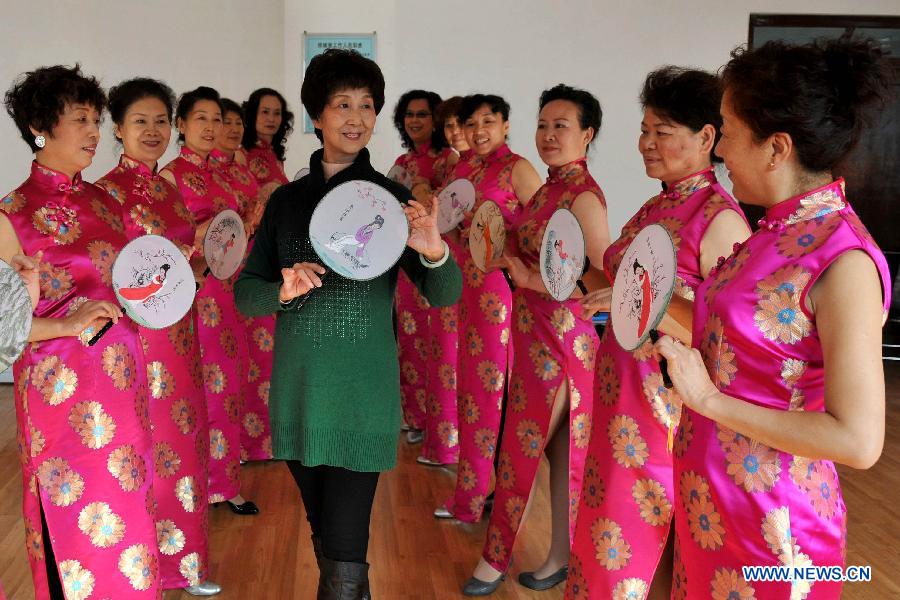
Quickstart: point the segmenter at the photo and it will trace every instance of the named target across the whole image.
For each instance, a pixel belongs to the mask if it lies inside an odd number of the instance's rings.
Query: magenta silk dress
[[[244,403],[241,415],[241,459],[247,461],[268,460],[272,458],[271,436],[268,403],[272,366],[274,341],[274,316],[256,317],[246,317],[238,311],[237,315],[242,324],[248,351],[246,367],[247,371],[244,394]],[[210,155],[210,163],[229,184],[238,200],[241,215],[244,219],[258,202],[265,202],[269,199],[262,197],[257,179],[249,169],[218,150],[213,150]],[[247,249],[248,256],[252,246],[252,238]]]
[[[547,294],[528,289],[516,289],[513,293],[514,314],[512,330],[514,353],[509,386],[509,395],[498,464],[495,505],[490,518],[483,553],[484,559],[500,572],[506,572],[519,527],[536,475],[541,456],[548,440],[548,431],[555,397],[561,386],[567,385],[570,399],[569,422],[569,530],[570,540],[574,529],[584,463],[591,431],[594,367],[598,338],[591,319],[583,319],[579,298],[560,303]],[[531,200],[518,222],[516,236],[519,255],[530,271],[539,272],[542,239],[548,222],[558,208],[570,209],[576,197],[585,192],[593,193],[605,207],[603,192],[588,172],[586,160],[582,159],[550,170],[548,179]]]
[[[648,341],[634,352],[622,350],[615,338],[611,323],[607,325],[597,351],[592,435],[584,468],[582,492],[569,566],[567,599],[645,598],[668,537],[676,491],[673,482],[673,455],[668,443],[671,430],[677,426],[681,412],[681,399],[663,386],[659,363],[651,358],[652,343]],[[625,250],[643,227],[656,223],[669,230],[677,249],[676,294],[691,301],[701,280],[700,246],[708,225],[723,210],[733,210],[743,215],[737,203],[717,182],[711,168],[676,181],[671,188],[648,200],[623,228],[620,238],[610,245],[604,256],[604,270],[609,281],[614,281]],[[683,452],[683,439],[674,439],[674,453]]]
[[[206,398],[209,429],[209,471],[208,502],[220,502],[236,496],[240,489],[240,470],[241,418],[244,401],[246,367],[248,351],[243,326],[234,303],[233,284],[236,275],[229,280],[221,281],[209,274],[197,294],[194,322],[201,350],[202,376]],[[172,173],[186,205],[198,224],[205,223],[223,209],[238,210],[236,197],[230,185],[208,162],[186,147],[182,147],[180,155],[163,168]]]
[[[41,522],[43,508],[59,573],[68,600],[92,598],[161,598],[152,468],[154,462],[145,367],[137,325],[124,317],[93,346],[87,344],[95,332],[87,330],[77,337],[64,337],[29,344],[14,366],[17,430],[24,485],[23,506],[27,550],[37,600],[49,600]],[[111,266],[126,240],[118,206],[104,191],[75,175],[74,179],[33,163],[29,179],[0,201],[0,209],[8,216],[25,253],[32,256],[43,250],[40,268],[41,299],[33,315],[42,318],[64,318],[89,299],[118,303],[111,287]]]
[[[208,428],[198,345],[195,337],[192,310],[172,327],[156,330],[139,326],[149,386],[154,465],[153,489],[157,507],[156,522],[160,555],[160,578],[163,589],[176,589],[196,584],[207,577],[208,553],[208,507],[207,502]],[[119,203],[126,236],[131,239],[150,234],[163,236],[184,250],[193,247],[196,225],[176,188],[142,163],[122,154],[119,165],[96,183]]]
[[[489,486],[500,423],[503,394],[511,352],[510,317],[512,310],[512,293],[501,270],[486,273],[478,269],[471,257],[468,241],[468,230],[472,219],[466,219],[461,233],[463,261],[463,289],[459,307],[459,324],[460,334],[458,367],[459,461],[454,496],[447,502],[447,509],[458,519],[465,522],[476,522],[480,520]],[[471,169],[468,175],[476,190],[475,213],[486,200],[494,201],[502,211],[508,231],[521,211],[512,183],[512,172],[515,165],[522,157],[514,153],[504,144],[488,157],[474,156],[471,161],[461,162],[463,170]]]
[[[831,599],[840,597],[841,582],[746,582],[741,567],[757,565],[816,566],[843,566],[846,548],[846,512],[834,463],[783,453],[733,431],[687,409],[682,424],[682,450],[675,459],[676,502],[675,506],[676,556],[673,598]],[[844,197],[843,179],[770,207],[758,230],[698,288],[694,313],[693,342],[702,354],[712,380],[723,393],[756,405],[779,410],[825,411],[825,378],[823,348],[817,333],[816,317],[806,309],[806,298],[813,285],[836,259],[850,250],[864,250],[876,264],[884,291],[884,311],[888,309],[891,295],[889,273],[885,258]]]
[[[425,429],[428,398],[428,368],[432,350],[429,333],[429,313],[430,305],[401,270],[398,278],[395,300],[397,319],[398,350],[401,373],[401,406],[404,422],[412,429]],[[428,142],[418,148],[410,150],[396,159],[394,165],[402,167],[414,183],[427,182],[434,191],[442,182],[436,177],[434,166],[438,153],[432,150]]]

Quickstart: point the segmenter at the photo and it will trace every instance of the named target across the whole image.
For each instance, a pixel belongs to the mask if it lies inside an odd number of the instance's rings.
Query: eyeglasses
[[[424,119],[431,116],[433,113],[424,111],[415,112],[407,111],[405,114],[405,118],[413,118]]]

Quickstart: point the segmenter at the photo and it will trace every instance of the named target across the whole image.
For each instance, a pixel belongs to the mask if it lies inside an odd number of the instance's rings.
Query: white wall
[[[560,82],[588,89],[600,99],[605,119],[590,162],[593,173],[607,195],[611,229],[616,232],[644,201],[658,190],[658,185],[646,177],[636,147],[641,113],[636,99],[647,72],[665,63],[716,69],[727,61],[730,49],[746,41],[749,13],[781,12],[849,14],[900,14],[900,3],[896,0],[774,0],[743,2],[712,0],[566,0],[552,3],[545,0],[477,0],[430,2],[407,0],[345,0],[337,5],[331,0],[285,0],[285,90],[293,106],[299,106],[302,32],[378,32],[378,61],[387,78],[387,103],[370,146],[376,167],[386,169],[402,149],[389,118],[399,94],[413,87],[432,89],[444,96],[482,91],[503,94],[512,106],[510,146],[544,172],[533,143],[538,96],[543,89]],[[305,165],[310,152],[319,145],[312,134],[295,133],[290,142],[288,172]]]
[[[4,93],[17,75],[43,65],[80,63],[84,72],[97,76],[106,88],[130,77],[147,76],[162,79],[178,94],[200,85],[209,85],[240,103],[254,89],[263,85],[280,87],[282,83],[284,48],[282,34],[283,0],[155,0],[149,3],[130,0],[91,0],[84,2],[61,0],[43,0],[38,2],[4,2],[0,27],[0,87]],[[2,113],[0,122],[0,195],[16,187],[27,175],[32,156],[10,118]],[[108,172],[117,162],[121,147],[115,143],[110,122],[106,117],[101,142],[93,164],[83,175],[91,182]],[[163,163],[176,154],[175,135]]]

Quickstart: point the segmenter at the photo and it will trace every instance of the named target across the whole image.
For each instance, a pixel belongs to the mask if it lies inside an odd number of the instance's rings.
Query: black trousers
[[[58,568],[53,550],[45,517],[41,508],[42,534],[48,583],[48,589],[51,600],[65,600],[63,588],[60,578]]]
[[[357,472],[338,467],[326,466],[306,467],[298,461],[286,461],[289,468],[299,488],[313,535],[321,539],[324,556],[332,561],[365,563],[368,549],[370,519],[379,473],[375,472]]]

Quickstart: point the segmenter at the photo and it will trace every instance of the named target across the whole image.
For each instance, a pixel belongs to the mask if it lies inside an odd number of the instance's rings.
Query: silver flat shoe
[[[440,519],[450,519],[454,518],[453,513],[448,510],[445,506],[440,506],[434,510],[433,514],[435,518]]]
[[[219,594],[222,590],[221,586],[213,582],[207,580],[199,583],[199,584],[182,588],[189,594],[195,596],[213,596]]]
[[[420,456],[415,460],[420,464],[427,466],[436,467],[440,467],[445,466],[443,462],[432,460],[424,456]]]
[[[424,439],[424,433],[422,430],[410,429],[406,434],[406,439],[409,444],[416,444],[421,443]]]

